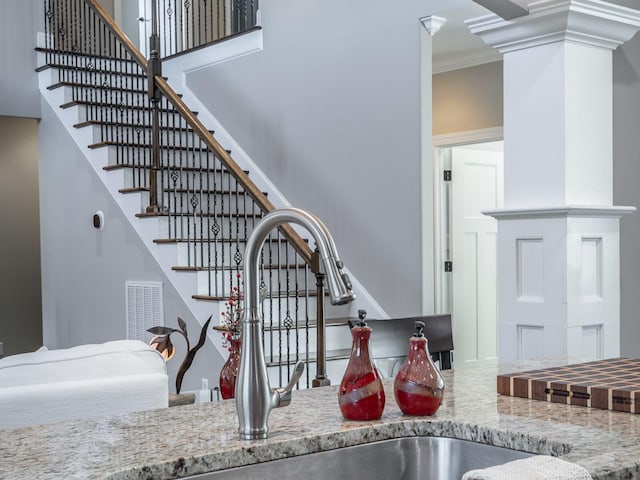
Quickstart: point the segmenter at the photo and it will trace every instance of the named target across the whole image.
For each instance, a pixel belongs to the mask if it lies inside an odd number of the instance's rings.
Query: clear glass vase
[[[362,323],[352,328],[353,345],[349,362],[339,388],[338,397],[341,413],[345,419],[354,420],[375,420],[381,417],[385,404],[385,395],[379,373],[371,361],[369,350],[369,342],[371,334],[371,328]]]
[[[397,404],[403,413],[407,415],[426,416],[435,414],[441,404],[445,387],[443,378],[433,362],[429,353],[427,339],[422,335],[423,322],[416,322],[417,332],[410,340],[408,356],[396,376],[394,383],[394,393]]]

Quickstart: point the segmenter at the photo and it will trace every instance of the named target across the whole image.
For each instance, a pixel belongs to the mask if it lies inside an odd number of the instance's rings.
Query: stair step
[[[193,266],[173,266],[172,270],[179,272],[202,272],[211,271],[230,270],[234,270],[238,268],[237,266],[226,265],[222,267],[215,267]],[[307,266],[304,262],[299,264],[295,264],[265,265],[261,265],[260,269],[269,270],[275,270],[280,269],[284,270],[289,269],[301,269]]]
[[[267,367],[281,366],[286,365],[293,365],[299,361],[304,360],[304,356],[298,355],[283,355],[281,356],[274,356],[266,359]],[[327,361],[343,359],[348,359],[351,353],[351,349],[336,349],[332,350],[327,350],[325,357]],[[317,363],[317,356],[315,352],[310,352],[308,359],[309,363]]]
[[[292,291],[287,292],[283,291],[271,292],[266,295],[263,299],[294,298],[299,298],[307,296],[312,297],[317,297],[317,294],[315,290],[304,291],[306,290]],[[222,297],[206,295],[192,295],[192,299],[193,298],[197,300],[214,301],[220,301],[227,300],[229,297]],[[324,296],[329,296],[328,291]]]
[[[94,102],[91,102],[83,100],[74,100],[60,105],[60,108],[66,109],[75,106],[83,106],[87,107],[90,106],[102,108],[109,108],[119,110],[119,109],[128,110],[139,110],[151,113],[152,109],[150,106],[139,106],[124,104],[120,105],[118,104]],[[180,115],[175,109],[171,108],[170,109],[160,108],[158,112],[163,113]],[[199,112],[193,111],[193,115],[198,115]]]
[[[61,81],[53,84],[47,87],[47,89],[52,90],[59,88],[66,87],[72,87],[92,89],[101,90],[107,90],[120,92],[133,93],[144,95],[147,95],[147,89],[135,89],[126,87],[97,85],[65,81]]]
[[[142,73],[126,72],[120,72],[108,69],[92,68],[86,66],[76,65],[68,65],[56,63],[48,63],[35,69],[36,72],[41,72],[49,69],[68,70],[72,70],[80,72],[85,72],[93,74],[111,74],[143,79],[146,80],[147,78],[146,74]]]
[[[136,88],[130,86],[114,84],[113,82],[108,81],[104,81],[101,83],[88,83],[74,82],[67,80],[61,80],[52,84],[47,87],[48,90],[54,90],[65,87],[77,92],[79,90],[91,90],[99,92],[102,97],[106,95],[102,92],[111,92],[122,93],[126,95],[130,98],[136,95],[140,95],[146,102],[147,98],[147,88],[140,88],[140,85],[136,85]],[[177,97],[182,98],[183,96],[180,92]],[[85,100],[86,101],[96,102],[96,100]],[[121,96],[118,100],[123,100]]]
[[[36,47],[33,49],[37,52],[46,53],[50,53],[56,55],[61,55],[75,57],[80,58],[95,59],[111,61],[123,62],[138,65],[134,59],[130,58],[118,58],[106,55],[95,54],[93,53],[78,52],[70,50],[63,50],[53,49],[42,47]]]
[[[355,318],[325,318],[325,327],[338,327],[342,326],[347,327],[349,319],[353,322],[358,320]],[[285,331],[288,329],[281,325],[273,325],[275,326],[264,325],[263,328],[264,331]],[[317,328],[317,319],[308,319],[308,327],[311,328]],[[296,329],[303,329],[307,327],[307,324],[299,324]],[[294,330],[297,327],[293,327],[288,330]]]
[[[199,190],[179,188],[175,189],[171,188],[166,188],[162,190],[166,193],[185,194],[212,195],[225,195],[227,196],[232,195],[245,196],[249,194],[244,191],[218,190],[205,189]],[[145,192],[149,192],[149,187],[133,187],[131,188],[124,188],[119,190],[119,192],[124,194]],[[264,196],[268,196],[268,192],[262,192]]]
[[[209,242],[222,243],[246,243],[248,240],[245,238],[221,239],[215,240],[216,239],[198,238],[174,238],[172,239],[157,239],[153,240],[154,243],[159,244],[167,244],[190,243],[205,243]],[[279,239],[267,239],[264,243],[285,243],[288,241],[283,238]]]
[[[136,143],[131,143],[108,141],[100,142],[88,145],[88,148],[95,149],[106,147],[127,148],[131,148],[152,149],[152,144]],[[186,145],[171,145],[161,144],[159,149],[166,150],[175,150],[196,152],[205,153],[215,153],[206,147],[197,148]],[[231,154],[231,150],[226,150],[227,154]]]
[[[261,212],[257,213],[243,213],[239,214],[229,213],[207,212],[197,212],[195,216],[200,217],[230,218],[262,218],[265,214]],[[192,212],[142,212],[135,215],[139,218],[162,217],[193,217],[194,213]]]
[[[74,128],[82,128],[90,126],[103,126],[113,128],[130,128],[135,129],[139,128],[147,130],[151,130],[153,126],[144,124],[138,124],[123,122],[104,121],[96,120],[89,120],[74,124]],[[161,131],[172,131],[176,130],[176,128],[163,125],[159,126]],[[182,132],[196,133],[193,129],[189,128],[187,129],[178,129]],[[213,129],[208,131],[214,136],[215,132]]]
[[[191,167],[187,166],[179,167],[161,165],[158,170],[171,172],[172,171],[177,170],[200,173],[221,173],[230,174],[229,170],[222,168],[214,168]],[[108,171],[133,168],[131,169],[141,169],[150,170],[153,168],[149,165],[123,164],[119,164],[115,165],[109,165],[102,167],[104,170]],[[243,172],[248,175],[250,171],[246,170]]]

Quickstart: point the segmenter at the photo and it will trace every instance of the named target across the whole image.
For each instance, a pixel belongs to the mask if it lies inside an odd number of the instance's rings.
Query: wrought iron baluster
[[[212,185],[212,189],[214,193],[213,198],[213,223],[210,228],[210,231],[213,235],[213,241],[214,249],[213,256],[215,260],[216,267],[222,262],[219,260],[222,253],[219,249],[218,245],[219,245],[218,239],[222,229],[222,225],[221,224],[223,220],[222,211],[218,204],[219,192],[221,189],[218,175],[221,168],[219,166],[219,160],[215,154],[213,157],[214,160],[212,172],[207,176],[213,180]],[[221,288],[218,281],[219,276],[223,278],[224,272],[220,274],[218,269],[216,268],[214,279],[213,291],[209,290],[211,295],[217,295],[221,294],[220,290]]]
[[[280,243],[281,239],[279,229],[276,234],[277,243],[276,244],[276,251],[277,265],[276,269],[277,277],[277,292],[278,328],[280,333],[278,337],[278,371],[280,385],[283,385],[283,378],[282,371],[283,361],[286,357],[283,358],[282,344],[283,344],[282,334],[283,320],[282,316],[283,308],[283,294],[284,296],[284,301],[288,303],[289,291],[283,291],[282,280],[282,265]]]
[[[208,267],[208,255],[205,255],[204,234],[204,221],[205,213],[203,209],[204,184],[203,177],[203,168],[205,175],[207,174],[206,167],[206,158],[208,157],[208,151],[199,137],[199,146],[197,156],[199,163],[197,172],[198,174],[198,188],[200,200],[200,210],[198,230],[197,236],[198,238],[201,262],[203,268]],[[203,154],[205,159],[203,163]]]
[[[207,281],[206,289],[209,296],[212,296],[211,282],[212,268],[211,233],[211,223],[212,217],[215,213],[211,209],[211,198],[212,194],[211,189],[211,172],[215,167],[215,157],[213,156],[213,152],[206,151],[206,158],[204,182],[205,183],[204,187],[206,202],[206,210],[207,214],[203,232],[202,231],[203,243],[206,239],[206,249],[207,259],[206,263]]]
[[[285,299],[286,299],[285,310],[285,317],[281,319],[286,331],[286,373],[285,378],[290,378],[290,363],[293,359],[291,357],[291,330],[293,326],[293,320],[291,317],[291,302],[297,298],[297,291],[293,292],[292,293],[290,281],[290,274],[289,251],[287,242],[283,239],[282,243],[278,242],[278,249],[284,248],[284,264],[285,286],[287,293]]]
[[[152,32],[149,40],[150,50],[150,57],[148,61],[148,96],[151,104],[152,112],[151,124],[152,128],[151,155],[151,167],[149,173],[149,204],[146,209],[148,213],[159,213],[158,198],[157,173],[160,166],[159,111],[159,107],[161,96],[160,90],[156,88],[155,78],[162,75],[162,68],[160,58],[160,40],[158,32],[158,15],[156,2],[152,0]]]
[[[310,334],[310,328],[309,321],[310,313],[309,309],[310,291],[308,282],[309,276],[309,266],[305,262],[304,271],[304,280],[305,302],[304,306],[305,326],[305,343],[306,369],[306,384],[311,385],[310,378],[309,366],[310,362],[310,350],[309,346]],[[296,253],[297,257],[299,255]]]
[[[325,282],[325,276],[321,269],[320,262],[319,253],[316,247],[313,257],[312,264],[312,269],[316,278],[316,376],[312,383],[313,387],[325,386],[330,384],[325,371],[326,362],[325,355],[325,333],[324,310]]]

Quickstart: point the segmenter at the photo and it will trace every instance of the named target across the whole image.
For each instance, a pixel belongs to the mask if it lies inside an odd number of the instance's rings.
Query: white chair
[[[51,350],[42,349],[36,352],[19,354],[0,359],[0,429],[12,428],[115,414],[122,414],[143,410],[168,407],[168,380],[165,362],[160,354],[144,342],[135,340],[122,340],[98,344],[83,345],[67,349]]]

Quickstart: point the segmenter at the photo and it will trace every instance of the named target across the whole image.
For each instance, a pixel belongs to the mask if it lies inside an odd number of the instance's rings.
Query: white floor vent
[[[147,332],[148,328],[164,325],[163,296],[163,284],[160,282],[142,282],[126,281],[126,319],[127,339],[137,339],[148,343],[153,336]]]

